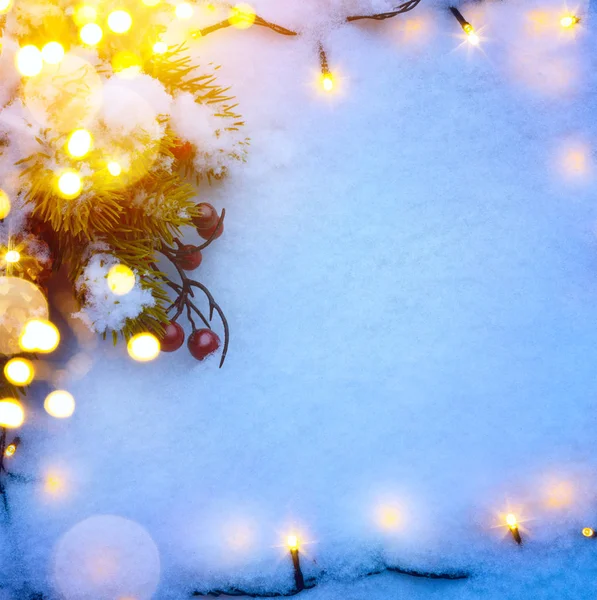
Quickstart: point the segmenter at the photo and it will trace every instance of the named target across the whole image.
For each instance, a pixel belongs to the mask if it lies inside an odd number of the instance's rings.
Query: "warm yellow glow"
[[[181,2],[176,6],[175,11],[176,17],[180,19],[188,19],[192,17],[194,11],[192,5],[187,2]]]
[[[142,0],[143,4],[144,4],[151,7],[156,6],[158,3],[159,5],[160,0]]]
[[[287,538],[287,546],[288,546],[290,550],[298,550],[299,545],[298,538],[296,535],[289,535]]]
[[[12,4],[12,0],[0,0],[0,14],[7,12],[10,8]]]
[[[132,17],[127,11],[123,10],[117,10],[110,13],[107,20],[108,25],[109,29],[115,33],[121,34],[127,32],[131,28],[132,22]]]
[[[26,323],[19,339],[19,346],[24,351],[49,353],[56,349],[60,340],[60,335],[56,326],[49,321],[41,319],[32,319]]]
[[[13,264],[19,262],[20,258],[20,253],[16,250],[11,250],[7,251],[4,257],[6,263],[11,263]]]
[[[80,27],[88,23],[94,22],[97,18],[97,11],[95,7],[88,5],[83,4],[77,7],[74,14],[74,20],[76,25]]]
[[[107,168],[109,172],[112,176],[116,177],[120,175],[122,171],[122,169],[119,163],[115,161],[111,161],[107,164]]]
[[[473,31],[471,31],[471,32],[467,34],[467,38],[470,44],[475,46],[479,45],[480,41],[480,39],[478,35]]]
[[[68,418],[74,413],[75,407],[75,401],[73,396],[69,392],[62,390],[57,390],[50,393],[46,398],[44,402],[44,408],[48,414],[56,418]]]
[[[64,57],[65,53],[63,46],[57,41],[53,41],[44,45],[41,51],[42,58],[46,63],[54,65],[60,63]]]
[[[129,78],[134,77],[141,72],[142,60],[140,56],[130,51],[125,50],[116,53],[112,59],[112,67],[115,73],[122,77]]]
[[[401,525],[401,516],[399,510],[395,507],[387,505],[378,506],[376,518],[378,525],[385,530],[395,530]]]
[[[586,527],[582,529],[582,532],[583,536],[588,537],[595,537],[595,532],[592,528],[588,527]]]
[[[254,24],[256,17],[254,9],[248,4],[244,3],[240,3],[231,8],[228,21],[231,25],[239,29],[246,29],[250,27]]]
[[[79,32],[79,36],[82,41],[87,45],[92,46],[97,45],[101,40],[103,36],[103,32],[100,26],[95,23],[88,23],[83,26]]]
[[[162,41],[157,41],[153,46],[153,52],[157,54],[161,54],[165,53],[168,49],[168,47],[166,43]]]
[[[16,65],[18,70],[23,76],[32,77],[39,74],[43,67],[43,63],[42,54],[36,46],[32,45],[27,45],[21,48],[20,48],[16,55]]]
[[[513,529],[517,528],[518,522],[517,524],[517,519],[515,515],[511,513],[509,513],[506,517],[506,522],[508,526],[512,529]]]
[[[15,398],[5,398],[0,401],[0,426],[7,428],[16,428],[21,426],[24,421],[24,411],[21,404]]]
[[[573,15],[565,15],[567,16],[563,16],[560,20],[560,25],[564,28],[570,28],[577,24],[580,20],[579,18]]]
[[[76,197],[80,194],[82,187],[82,180],[79,174],[73,170],[66,170],[58,177],[57,184],[59,194],[66,199],[72,199]]]
[[[60,495],[66,492],[66,486],[65,481],[61,474],[53,472],[47,475],[45,479],[44,488],[47,493],[53,495]]]
[[[31,384],[35,373],[32,361],[22,358],[13,358],[6,363],[4,367],[4,374],[7,380],[12,384],[18,386],[25,386]]]
[[[322,86],[325,92],[330,92],[333,90],[334,86],[334,81],[333,77],[331,73],[325,73],[322,75],[321,82]]]
[[[4,454],[5,457],[10,457],[14,455],[18,446],[14,443],[10,443],[5,449]]]
[[[141,333],[131,338],[128,343],[127,348],[129,355],[135,360],[141,362],[147,362],[156,358],[160,352],[160,342],[152,333]]]
[[[11,204],[10,200],[8,196],[4,191],[0,189],[0,220],[4,219],[9,215],[11,208]]]
[[[90,151],[92,144],[92,137],[89,131],[85,129],[79,129],[72,132],[69,137],[67,145],[68,154],[75,158],[82,158]]]
[[[108,285],[111,291],[116,295],[124,295],[131,291],[134,287],[136,278],[132,270],[127,266],[122,264],[118,264],[111,267],[108,273],[107,278]]]

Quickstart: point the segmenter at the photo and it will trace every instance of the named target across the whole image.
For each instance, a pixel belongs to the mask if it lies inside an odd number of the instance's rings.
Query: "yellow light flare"
[[[66,489],[66,483],[64,479],[60,473],[52,472],[47,475],[44,482],[44,488],[45,492],[51,495],[61,495],[65,493]]]
[[[298,550],[299,546],[299,541],[297,536],[295,535],[289,535],[287,538],[287,545],[290,550]]]
[[[18,386],[28,386],[33,380],[35,373],[34,367],[32,362],[23,358],[13,358],[6,363],[4,367],[4,374],[7,380],[12,384]]]
[[[239,3],[230,9],[228,21],[234,27],[238,29],[249,29],[254,23],[256,18],[256,14],[252,6],[246,3]]]
[[[47,63],[53,65],[59,64],[63,59],[65,54],[64,47],[59,42],[55,41],[51,41],[44,45],[41,51],[43,61]]]
[[[36,76],[42,71],[43,65],[42,55],[39,49],[33,45],[26,45],[18,50],[16,57],[16,66],[18,70],[23,76],[30,77]]]
[[[26,323],[19,339],[19,345],[22,350],[28,352],[36,352],[49,353],[56,349],[60,341],[60,335],[56,326],[49,321],[41,319],[32,319]]]
[[[98,44],[101,40],[103,36],[103,29],[97,24],[92,22],[86,24],[81,28],[79,32],[79,36],[83,43],[90,46],[94,46]]]
[[[331,73],[323,73],[321,79],[321,84],[324,91],[329,93],[330,92],[334,89],[334,81],[333,77]]]
[[[506,523],[510,529],[516,529],[518,526],[518,522],[516,517],[513,513],[509,513],[506,517]]]
[[[568,29],[571,28],[580,22],[580,18],[574,15],[565,15],[567,16],[563,16],[560,20],[560,25],[564,28]]]
[[[470,44],[475,46],[479,45],[480,41],[480,39],[478,35],[473,31],[467,33],[467,39]]]
[[[152,333],[142,333],[132,337],[127,344],[127,350],[131,358],[139,362],[147,362],[156,358],[160,352],[160,342]]]
[[[77,7],[74,14],[73,18],[77,26],[81,27],[88,23],[94,22],[97,18],[97,11],[95,7],[86,4],[82,4]]]
[[[123,10],[118,10],[111,12],[108,16],[107,23],[110,30],[115,33],[120,34],[126,33],[131,28],[132,24],[132,17],[127,11]]]
[[[187,2],[182,2],[176,5],[175,14],[177,18],[182,20],[191,18],[194,12],[193,6]]]
[[[0,401],[0,426],[7,428],[18,428],[23,424],[25,416],[23,408],[19,401],[13,398],[5,398]]]
[[[10,250],[5,253],[4,259],[6,263],[13,264],[18,263],[21,257],[19,252],[16,250]]]
[[[162,41],[159,41],[154,44],[152,48],[154,53],[157,54],[163,54],[168,51],[168,47],[166,43]]]
[[[121,77],[131,78],[141,72],[142,62],[141,57],[133,52],[124,50],[116,53],[112,59],[112,67],[114,72]],[[126,70],[126,74],[122,72]]]
[[[4,454],[5,457],[10,457],[14,455],[16,451],[17,447],[17,443],[12,442],[14,443],[9,444],[5,449]]]
[[[44,408],[48,414],[56,418],[68,418],[75,412],[75,399],[69,392],[62,390],[57,390],[50,393],[46,398],[44,402]]]
[[[5,219],[9,214],[11,210],[11,204],[10,200],[8,196],[4,191],[0,189],[0,220]]]
[[[6,13],[10,9],[12,4],[12,0],[0,0],[0,14]]]
[[[131,291],[135,284],[136,280],[134,272],[127,266],[122,264],[118,264],[111,267],[107,276],[107,282],[110,289],[115,295],[125,295]]]
[[[74,158],[82,158],[90,151],[92,144],[92,137],[89,131],[85,129],[77,129],[70,134],[67,144],[67,150],[70,156]]]
[[[595,532],[592,528],[588,527],[586,527],[582,529],[582,535],[585,537],[592,538],[590,537],[595,537]]]
[[[119,176],[122,172],[122,168],[120,164],[115,161],[111,161],[107,163],[107,168],[110,174],[115,177]]]
[[[74,199],[79,195],[82,189],[82,179],[78,172],[70,169],[62,172],[62,173],[57,180],[57,186],[59,195],[66,199]]]

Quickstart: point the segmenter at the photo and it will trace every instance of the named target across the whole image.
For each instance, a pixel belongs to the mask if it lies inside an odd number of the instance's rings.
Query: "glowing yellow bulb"
[[[127,11],[123,10],[117,10],[110,13],[107,20],[108,25],[109,29],[115,33],[121,34],[127,32],[131,28],[132,22],[132,17]]]
[[[18,443],[19,442],[12,442],[5,448],[4,455],[6,457],[10,457],[14,455],[17,449]]]
[[[82,187],[82,180],[80,176],[76,171],[70,170],[65,170],[58,178],[57,185],[59,194],[66,199],[72,199],[76,197],[80,194]]]
[[[122,264],[117,264],[110,268],[107,277],[108,286],[115,295],[125,295],[133,289],[136,280],[135,275],[131,269],[127,266]]]
[[[586,537],[595,537],[595,532],[592,528],[588,527],[586,527],[582,529],[582,535]]]
[[[151,7],[156,6],[158,3],[159,5],[160,0],[142,0],[143,4],[144,4]]]
[[[6,263],[10,263],[13,264],[19,262],[20,258],[20,253],[16,250],[9,250],[11,251],[7,251],[4,257]]]
[[[92,46],[97,45],[101,40],[103,36],[103,32],[101,28],[98,24],[94,23],[87,23],[80,29],[79,34],[80,39],[87,45]]]
[[[322,86],[324,90],[324,91],[328,92],[332,91],[334,87],[334,83],[333,76],[329,73],[324,73],[321,80]]]
[[[192,17],[194,11],[192,5],[187,2],[181,2],[176,6],[175,11],[176,17],[180,19],[188,19]]]
[[[166,43],[162,41],[157,41],[153,46],[153,52],[156,54],[162,54],[168,51],[168,47]]]
[[[570,28],[577,24],[580,20],[579,18],[573,15],[566,15],[560,19],[560,25],[564,28]]]
[[[0,426],[7,428],[16,428],[21,426],[24,421],[24,411],[22,406],[15,398],[5,398],[0,401]]]
[[[135,360],[141,362],[147,362],[156,358],[160,352],[160,342],[155,336],[150,333],[142,333],[132,337],[128,342],[127,349],[130,356]]]
[[[26,323],[19,339],[19,344],[22,350],[28,352],[38,352],[49,353],[56,349],[60,340],[60,335],[56,326],[49,321],[38,319],[33,319]]]
[[[70,155],[75,158],[82,158],[90,151],[92,144],[92,135],[85,129],[79,129],[72,132],[69,137],[67,144],[67,150]]]
[[[65,53],[63,46],[57,41],[53,41],[44,45],[41,51],[42,58],[46,63],[54,65],[60,63],[64,57]]]
[[[25,386],[30,384],[34,377],[34,368],[32,362],[23,358],[13,358],[6,363],[4,367],[4,374],[7,380],[14,385],[19,386]]]
[[[298,538],[296,535],[289,535],[287,538],[287,546],[288,546],[290,550],[298,550],[299,545]]]
[[[517,519],[515,515],[511,513],[509,513],[506,517],[506,522],[508,526],[512,529],[513,529],[517,528],[518,522],[517,524]]]
[[[116,177],[120,175],[122,171],[122,169],[119,163],[115,161],[111,161],[107,164],[107,168],[109,172],[112,176]]]
[[[5,219],[10,212],[11,208],[11,204],[10,200],[8,196],[4,191],[0,189],[0,220]]]
[[[32,77],[39,74],[43,67],[43,63],[42,54],[36,46],[32,45],[28,45],[19,49],[16,55],[16,65],[19,72],[26,77]]]
[[[74,413],[75,407],[75,401],[73,396],[69,392],[62,390],[57,390],[50,393],[46,398],[44,402],[44,408],[48,414],[56,418],[68,418]]]

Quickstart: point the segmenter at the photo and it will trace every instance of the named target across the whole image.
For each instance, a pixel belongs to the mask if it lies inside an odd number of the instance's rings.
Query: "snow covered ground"
[[[197,276],[210,287],[228,315],[232,332],[231,349],[222,371],[215,359],[199,365],[183,350],[148,364],[132,364],[123,346],[70,340],[58,358],[63,363],[77,355],[78,367],[66,385],[78,401],[72,419],[49,421],[40,403],[22,432],[23,444],[13,465],[36,481],[9,485],[13,521],[2,536],[2,580],[14,589],[24,586],[66,600],[183,599],[193,590],[240,586],[257,591],[288,591],[293,576],[284,541],[293,531],[301,538],[305,575],[327,571],[321,586],[303,595],[314,600],[520,598],[590,598],[597,592],[596,542],[580,536],[582,526],[597,526],[597,369],[597,212],[596,153],[597,30],[585,4],[575,36],[544,25],[565,8],[558,0],[470,4],[460,7],[484,40],[478,49],[463,43],[459,26],[444,6],[425,1],[410,14],[385,22],[332,27],[325,21],[341,10],[334,1],[255,0],[258,14],[282,24],[307,30],[301,39],[284,38],[262,29],[218,31],[193,46],[198,58],[222,64],[222,80],[232,84],[252,140],[250,160],[221,185],[203,189],[201,198],[227,210],[226,233],[206,254]],[[436,582],[389,574],[353,580],[385,564],[424,570],[467,570],[474,578],[461,582]],[[318,88],[316,35],[325,45],[338,90],[326,96]],[[503,525],[507,511],[518,515],[525,544],[517,548]]]

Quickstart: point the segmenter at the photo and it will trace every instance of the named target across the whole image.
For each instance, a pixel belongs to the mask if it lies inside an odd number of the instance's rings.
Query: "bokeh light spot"
[[[25,386],[30,384],[34,378],[35,372],[33,364],[30,360],[23,358],[12,358],[4,365],[4,374],[7,380],[12,384],[18,386]]]
[[[141,362],[147,362],[155,359],[160,354],[160,342],[152,333],[142,333],[132,337],[127,344],[127,349],[130,356],[135,360]]]
[[[0,401],[0,426],[7,428],[18,428],[23,424],[25,416],[23,408],[20,402],[13,398],[5,398]]]
[[[108,273],[107,278],[108,285],[111,291],[116,295],[125,295],[133,289],[136,280],[135,275],[129,267],[123,264],[118,264],[111,267]]]
[[[75,407],[75,399],[69,392],[62,390],[57,390],[50,393],[46,398],[44,402],[44,408],[48,414],[56,418],[68,418],[74,413]]]

